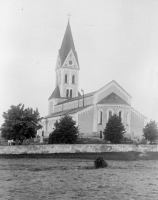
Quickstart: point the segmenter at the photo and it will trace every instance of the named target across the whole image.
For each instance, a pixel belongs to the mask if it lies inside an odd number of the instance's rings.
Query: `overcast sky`
[[[39,108],[40,116],[42,117],[48,114],[48,99],[55,87],[55,66],[58,53],[66,28],[68,19],[67,14],[71,13],[70,23],[75,45],[78,55],[80,67],[80,81],[79,88],[88,93],[99,89],[108,83],[114,78],[132,97],[132,107],[150,119],[158,121],[158,0],[72,0],[0,0],[0,93],[0,126],[3,122],[2,113],[10,108],[11,105],[17,105],[22,102],[26,107]]]

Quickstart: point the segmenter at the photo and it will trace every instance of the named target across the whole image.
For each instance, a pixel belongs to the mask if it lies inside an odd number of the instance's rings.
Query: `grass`
[[[145,160],[158,160],[158,152],[148,152],[143,155],[141,153],[137,152],[105,152],[103,153],[63,153],[45,154],[0,154],[0,158],[14,159],[23,158],[34,158],[38,159],[40,158],[45,159],[43,158],[58,159],[82,159],[80,160],[86,159],[96,160],[99,156],[103,157],[104,160],[113,160],[126,161]]]

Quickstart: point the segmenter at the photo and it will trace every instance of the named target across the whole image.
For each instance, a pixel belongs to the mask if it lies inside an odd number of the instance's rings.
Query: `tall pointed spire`
[[[79,65],[77,54],[77,52],[76,52],[74,44],[71,30],[69,20],[68,18],[68,22],[64,37],[62,43],[61,47],[59,51],[61,63],[62,66],[66,58],[70,51],[71,49],[73,52],[75,57],[78,64]]]

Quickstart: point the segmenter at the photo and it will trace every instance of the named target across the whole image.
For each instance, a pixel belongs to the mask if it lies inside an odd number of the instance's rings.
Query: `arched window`
[[[98,113],[98,124],[102,124],[102,121],[103,111],[99,110]]]
[[[111,118],[114,112],[112,109],[108,109],[107,112],[107,120],[108,122],[109,118]]]
[[[75,84],[75,75],[73,75],[72,78],[72,84]]]
[[[119,117],[122,118],[122,113],[123,112],[119,111]]]
[[[72,89],[70,89],[70,97],[72,97]]]
[[[120,110],[118,111],[118,115],[121,120],[122,122],[123,120],[123,112],[124,111]]]
[[[65,74],[65,83],[67,83],[67,74]]]
[[[69,89],[67,89],[66,92],[66,97],[69,97]]]
[[[109,114],[109,118],[113,117],[112,116],[112,111],[110,109]]]

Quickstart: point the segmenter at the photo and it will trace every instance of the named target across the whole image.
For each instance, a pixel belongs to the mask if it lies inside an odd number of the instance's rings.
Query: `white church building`
[[[101,88],[96,91],[86,94],[83,93],[82,96],[79,92],[79,73],[80,69],[79,62],[73,39],[70,25],[68,20],[68,22],[64,37],[58,54],[55,71],[56,71],[56,85],[54,90],[50,96],[48,100],[49,111],[48,115],[42,118],[40,123],[44,127],[40,130],[38,130],[38,135],[44,134],[42,135],[47,138],[52,131],[54,127],[54,123],[58,120],[64,115],[68,114],[74,119],[79,127],[79,130],[82,137],[94,137],[103,138],[103,131],[105,128],[109,118],[111,115],[116,114],[121,117],[123,123],[126,130],[126,136],[132,139],[140,138],[144,132],[142,130],[145,125],[148,119],[140,113],[131,106],[132,99],[131,95],[126,92],[117,82],[113,80]]]

